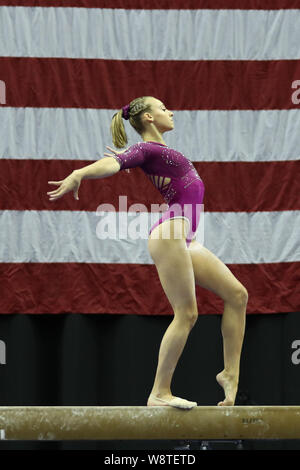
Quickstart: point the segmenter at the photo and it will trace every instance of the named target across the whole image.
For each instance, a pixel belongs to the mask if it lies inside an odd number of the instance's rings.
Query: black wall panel
[[[0,406],[31,405],[60,405],[145,406],[153,383],[161,338],[173,317],[154,316],[150,317],[123,315],[21,315],[14,315],[0,315],[0,338],[2,346],[0,356]],[[241,361],[239,390],[236,405],[300,405],[300,313],[267,315],[248,315]],[[216,374],[223,368],[221,322],[221,315],[200,316],[192,331],[174,374],[172,389],[174,395],[197,401],[199,405],[216,405],[224,396],[215,379]],[[264,448],[260,442],[257,448]],[[122,442],[119,448],[126,448]],[[62,448],[67,444],[61,443]]]

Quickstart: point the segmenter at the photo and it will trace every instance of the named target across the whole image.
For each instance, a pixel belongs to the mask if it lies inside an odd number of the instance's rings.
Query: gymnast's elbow
[[[120,164],[115,158],[111,157],[106,157],[94,163],[74,171],[79,177],[83,179],[98,178],[104,178],[115,174],[120,171]]]

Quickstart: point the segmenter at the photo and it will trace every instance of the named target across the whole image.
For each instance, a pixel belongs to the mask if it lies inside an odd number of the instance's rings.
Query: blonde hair
[[[146,104],[146,100],[150,96],[145,96],[134,99],[130,102],[129,115],[129,121],[132,126],[140,136],[144,130],[144,127],[141,119],[143,112],[150,112],[152,109],[151,104]],[[122,109],[113,115],[110,127],[112,136],[112,141],[115,147],[119,148],[123,148],[128,142],[123,120],[122,113]]]

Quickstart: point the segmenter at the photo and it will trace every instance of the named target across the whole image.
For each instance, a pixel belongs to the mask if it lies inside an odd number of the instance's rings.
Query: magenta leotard
[[[187,247],[195,236],[199,222],[204,195],[204,184],[190,160],[185,157],[182,153],[160,143],[152,141],[140,142],[129,147],[126,151],[121,154],[113,156],[121,165],[120,170],[136,167],[140,167],[159,191],[168,205],[168,210],[165,211],[162,216],[151,228],[149,234],[153,231],[154,228],[166,220],[172,218],[183,217],[189,221],[189,230],[186,240]]]

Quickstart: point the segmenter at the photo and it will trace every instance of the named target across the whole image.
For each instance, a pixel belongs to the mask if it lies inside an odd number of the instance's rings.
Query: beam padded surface
[[[203,407],[199,406],[189,410],[183,410],[164,406],[160,407],[101,406],[37,407],[0,407],[0,436],[5,439],[22,440],[129,440],[216,439],[300,439],[300,406],[265,406]]]

